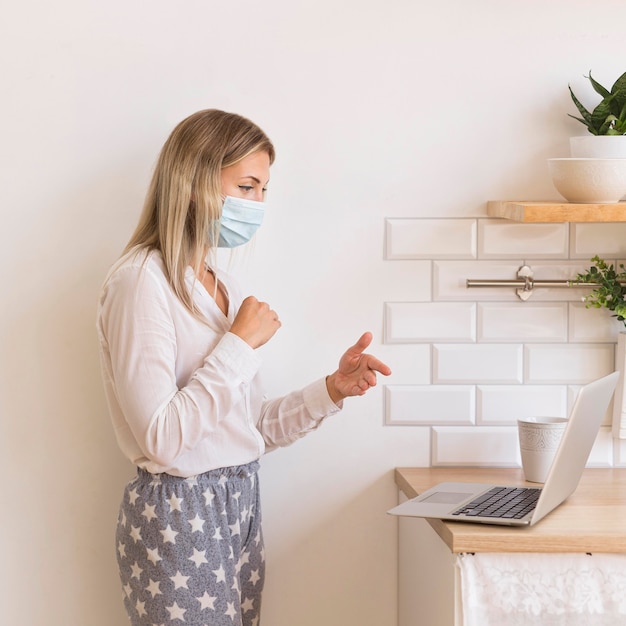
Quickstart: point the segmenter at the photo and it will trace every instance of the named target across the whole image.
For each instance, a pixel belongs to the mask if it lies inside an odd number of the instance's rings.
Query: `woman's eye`
[[[253,188],[252,186],[246,185],[239,185],[238,188],[243,191],[246,192],[248,192],[252,190]]]

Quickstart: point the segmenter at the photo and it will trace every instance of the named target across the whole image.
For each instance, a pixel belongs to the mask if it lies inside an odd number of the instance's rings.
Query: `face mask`
[[[263,221],[265,203],[245,199],[226,196],[223,204],[220,225],[218,247],[227,248],[233,248],[248,243]]]

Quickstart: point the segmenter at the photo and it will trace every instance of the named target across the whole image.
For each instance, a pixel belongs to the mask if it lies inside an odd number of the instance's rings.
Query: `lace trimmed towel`
[[[626,554],[534,554],[463,554],[456,559],[461,573],[461,587],[463,610],[463,626],[596,626],[616,626],[626,624]]]

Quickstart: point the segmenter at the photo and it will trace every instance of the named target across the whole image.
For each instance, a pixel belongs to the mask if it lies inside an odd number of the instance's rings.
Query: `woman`
[[[282,398],[266,400],[259,379],[260,360],[256,349],[271,339],[281,324],[275,311],[252,296],[243,299],[232,279],[208,262],[215,247],[233,247],[248,242],[263,219],[263,198],[275,152],[270,140],[255,124],[238,115],[206,109],[188,117],[175,128],[162,149],[139,222],[124,252],[105,280],[99,300],[98,325],[104,384],[115,433],[123,453],[138,467],[137,476],[125,488],[117,525],[117,552],[125,606],[133,626],[176,623],[213,626],[258,625],[264,567],[257,471],[259,458],[267,450],[289,444],[318,427],[326,417],[338,412],[345,397],[363,394],[376,383],[376,371],[388,376],[390,368],[364,352],[372,338],[367,332],[343,356],[336,372]]]

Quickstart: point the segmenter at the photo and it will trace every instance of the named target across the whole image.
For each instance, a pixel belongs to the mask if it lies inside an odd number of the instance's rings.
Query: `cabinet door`
[[[460,616],[459,587],[457,577],[456,558],[426,520],[418,518],[399,517],[399,584],[398,609],[399,619],[398,626],[454,626],[462,623]]]

